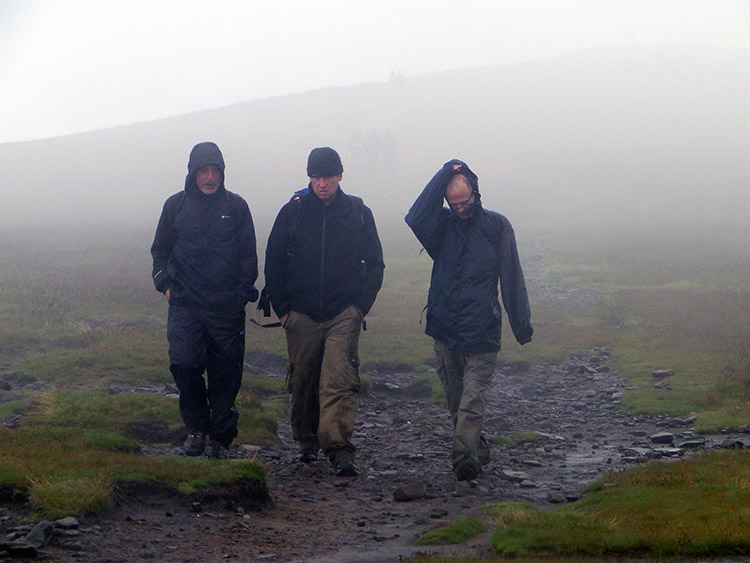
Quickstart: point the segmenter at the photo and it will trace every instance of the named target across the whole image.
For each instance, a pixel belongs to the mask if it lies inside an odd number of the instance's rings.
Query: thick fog
[[[4,203],[0,210],[0,227],[31,229],[41,226],[60,228],[93,224],[154,229],[164,200],[183,186],[188,154],[194,144],[208,139],[217,142],[226,157],[226,187],[245,196],[256,219],[259,240],[266,237],[276,212],[295,190],[306,186],[305,163],[311,147],[329,145],[340,151],[344,166],[343,190],[366,198],[381,230],[403,225],[402,218],[423,186],[446,160],[463,158],[478,175],[485,206],[507,215],[514,224],[535,228],[586,225],[642,228],[654,224],[707,228],[718,225],[748,228],[750,220],[750,56],[743,50],[670,46],[593,50],[539,61],[405,78],[395,73],[388,82],[325,89],[242,104],[157,121],[44,140],[0,145]]]

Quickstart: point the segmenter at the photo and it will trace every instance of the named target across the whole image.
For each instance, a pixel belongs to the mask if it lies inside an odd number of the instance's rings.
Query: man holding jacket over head
[[[184,444],[186,456],[198,456],[204,453],[207,436],[211,439],[210,456],[219,457],[236,436],[239,415],[234,403],[241,384],[244,360],[246,302],[257,300],[258,292],[254,286],[258,272],[254,224],[247,204],[242,197],[227,190],[224,185],[225,164],[219,147],[210,141],[195,145],[190,154],[184,190],[173,195],[165,202],[151,249],[154,286],[169,299],[167,334],[169,346],[170,369],[180,393],[179,404],[180,412],[189,434]]]
[[[294,440],[301,445],[297,461],[308,463],[315,461],[321,447],[339,476],[355,476],[359,472],[355,462],[355,448],[351,441],[358,406],[357,395],[360,387],[358,344],[361,328],[382,284],[384,267],[382,250],[372,213],[358,197],[345,194],[339,185],[344,173],[339,154],[329,146],[312,149],[308,159],[308,188],[299,192],[279,211],[268,240],[265,267],[266,288],[270,301],[286,332],[289,360],[287,388],[291,395],[290,416]]]
[[[454,427],[452,450],[453,469],[458,480],[471,481],[477,477],[483,465],[489,462],[489,446],[481,435],[485,411],[486,392],[490,385],[501,341],[501,309],[498,299],[498,283],[513,334],[520,344],[530,343],[533,332],[527,294],[512,226],[504,216],[482,208],[477,177],[464,162],[455,159],[446,163],[428,183],[404,219],[434,261],[428,298],[426,334],[434,338],[434,348],[438,362],[438,373],[445,392]],[[444,198],[450,207],[443,207]]]

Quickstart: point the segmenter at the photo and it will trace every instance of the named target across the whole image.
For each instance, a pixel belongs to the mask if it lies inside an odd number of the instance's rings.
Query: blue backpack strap
[[[294,210],[292,216],[288,218],[287,229],[288,240],[290,241],[294,239],[296,235],[296,230],[304,198],[309,194],[309,188],[307,187],[295,191],[289,202],[295,204],[290,207]]]

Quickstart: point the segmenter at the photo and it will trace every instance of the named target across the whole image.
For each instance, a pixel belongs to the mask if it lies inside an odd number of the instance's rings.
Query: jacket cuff
[[[533,330],[534,329],[530,327],[527,331],[524,332],[521,336],[516,339],[519,344],[523,345],[532,341]]]
[[[158,292],[163,293],[170,287],[171,283],[169,278],[163,270],[160,270],[153,278],[155,288]]]

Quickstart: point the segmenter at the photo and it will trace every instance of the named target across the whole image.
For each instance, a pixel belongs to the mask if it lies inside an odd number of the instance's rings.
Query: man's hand
[[[282,326],[283,327],[289,314],[288,312],[281,317],[280,316],[279,320]]]
[[[168,301],[170,297],[170,290],[171,289],[167,288],[164,293],[165,296]]]

